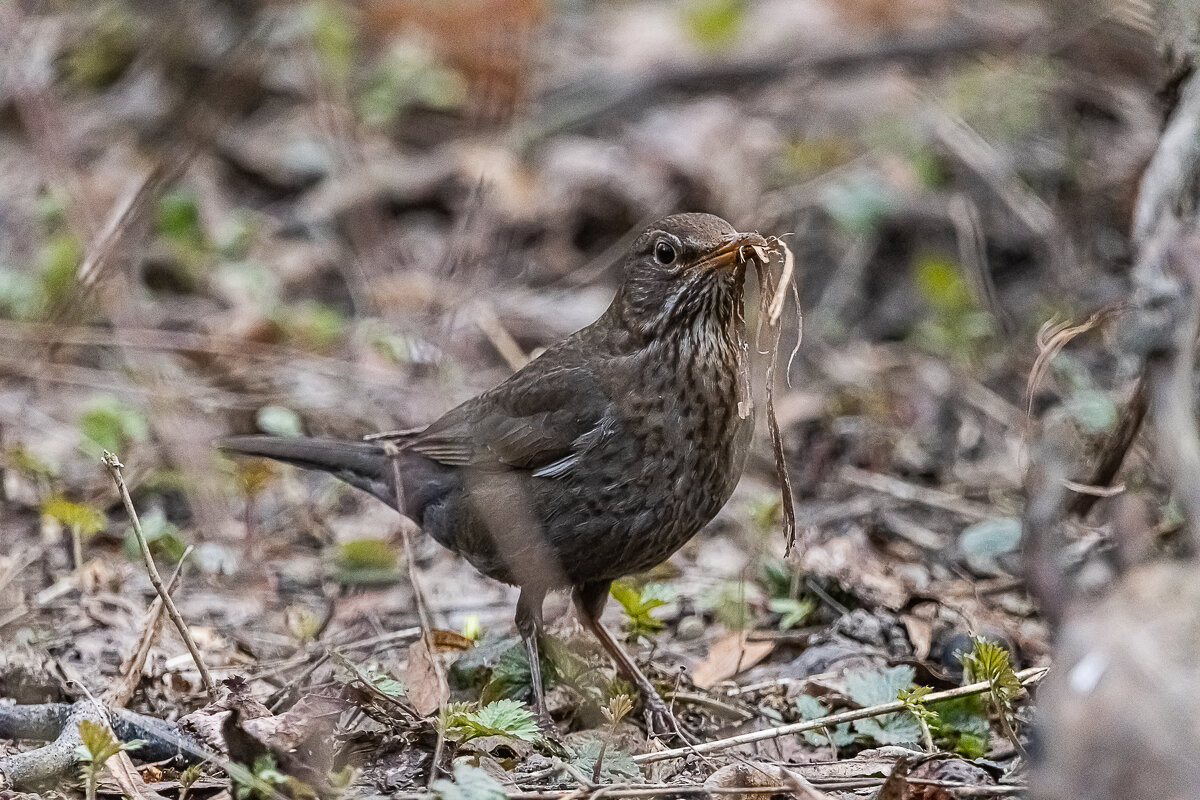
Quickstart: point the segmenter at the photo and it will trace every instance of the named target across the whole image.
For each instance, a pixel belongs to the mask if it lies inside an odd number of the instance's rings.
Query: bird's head
[[[740,316],[738,307],[742,298],[746,260],[755,256],[751,247],[768,247],[767,241],[757,233],[741,233],[721,217],[703,213],[688,213],[665,217],[647,228],[634,242],[625,260],[623,282],[613,307],[630,330],[647,337],[657,336],[672,328],[694,329],[696,321],[721,326],[732,325]]]

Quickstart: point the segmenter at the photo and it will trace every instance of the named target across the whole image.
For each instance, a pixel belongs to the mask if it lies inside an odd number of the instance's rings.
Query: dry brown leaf
[[[435,656],[429,651],[424,637],[420,637],[409,646],[405,675],[406,693],[416,712],[422,717],[428,717],[436,713],[449,696],[449,689],[444,676],[434,661]]]
[[[475,644],[473,640],[457,632],[441,629],[435,629],[431,631],[434,647],[439,650],[447,649],[461,651],[471,650]]]
[[[904,757],[900,757],[896,761],[890,773],[876,796],[876,800],[908,800],[908,760]]]
[[[771,641],[748,641],[746,632],[732,632],[721,638],[711,647],[707,656],[695,669],[692,678],[697,687],[707,688],[729,678],[758,663],[773,651],[775,644]]]

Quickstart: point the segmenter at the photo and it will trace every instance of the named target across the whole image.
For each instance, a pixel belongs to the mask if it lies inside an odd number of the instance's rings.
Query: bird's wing
[[[542,477],[559,477],[565,474],[581,452],[614,429],[615,419],[611,401],[590,370],[583,365],[549,370],[523,370],[495,388],[452,410],[424,431],[409,438],[402,444],[405,448],[447,465],[502,469],[527,469]]]

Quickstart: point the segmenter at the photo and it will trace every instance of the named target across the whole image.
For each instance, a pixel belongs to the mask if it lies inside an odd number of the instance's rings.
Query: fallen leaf
[[[434,647],[439,650],[449,649],[453,650],[464,651],[472,649],[476,643],[473,640],[457,632],[441,629],[435,629],[431,631],[433,639]]]
[[[697,687],[708,688],[721,681],[725,680],[758,663],[774,650],[774,641],[748,641],[746,632],[733,632],[719,639],[711,648],[707,656],[693,671],[692,679]]]
[[[889,775],[876,796],[876,800],[907,800],[908,792],[908,763],[906,757],[900,757],[896,761]]]
[[[436,713],[449,696],[449,689],[445,677],[434,660],[435,656],[430,653],[424,637],[420,637],[409,646],[405,677],[406,694],[420,717],[428,717]]]

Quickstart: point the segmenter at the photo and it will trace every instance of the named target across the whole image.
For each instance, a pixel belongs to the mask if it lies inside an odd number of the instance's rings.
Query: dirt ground
[[[1148,3],[765,0],[396,0],[156,3],[0,3],[0,795],[276,796],[617,797],[786,792],[799,797],[1027,796],[1038,747],[1037,690],[1065,604],[1043,614],[1023,548],[1048,428],[1068,452],[1057,465],[1073,512],[1050,559],[1073,577],[1050,588],[1083,598],[1106,595],[1128,563],[1181,550],[1186,506],[1154,441],[1136,431],[1143,351],[1128,343],[1140,246],[1133,229],[1141,181],[1179,94],[1178,49],[1163,53],[1164,21]],[[708,527],[663,566],[624,581],[604,620],[626,636],[693,743],[651,740],[607,660],[575,620],[566,595],[548,599],[547,683],[560,737],[544,738],[528,720],[529,671],[511,620],[516,594],[416,532],[406,555],[401,518],[379,503],[323,475],[224,457],[211,444],[223,434],[258,432],[349,437],[423,425],[512,372],[545,346],[597,318],[613,295],[622,251],[646,224],[679,210],[703,210],[791,244],[803,321],[786,309],[775,395],[800,532],[786,559],[776,468],[764,425],[736,494]],[[164,581],[185,558],[173,599],[217,688],[212,695],[173,623],[146,615],[156,595],[103,451],[114,451]],[[150,740],[89,767],[72,763],[84,719],[93,758],[109,736]],[[862,708],[863,718],[798,732],[782,726]],[[1096,471],[1132,424],[1115,471]],[[415,573],[432,628],[423,635],[412,579]],[[966,697],[924,697],[981,683]],[[37,750],[66,731],[66,751]],[[760,405],[768,356],[755,369]]]

